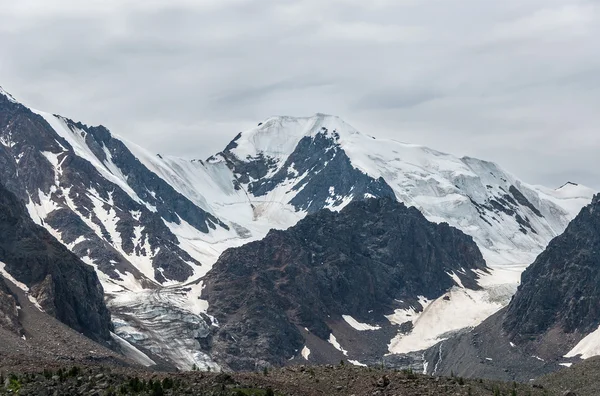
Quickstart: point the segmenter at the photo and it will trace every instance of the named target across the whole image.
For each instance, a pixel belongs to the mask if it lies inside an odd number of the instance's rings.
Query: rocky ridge
[[[213,333],[207,340],[208,351],[222,366],[235,370],[250,370],[267,365],[284,365],[295,362],[326,363],[345,361],[379,361],[388,351],[388,345],[399,332],[410,332],[413,320],[429,301],[436,299],[458,284],[469,289],[480,289],[476,279],[488,270],[482,256],[472,238],[446,224],[432,224],[417,210],[390,199],[370,199],[351,203],[338,213],[324,210],[308,216],[286,231],[271,231],[264,240],[226,250],[204,279],[203,297],[209,301],[208,314],[213,318]]]

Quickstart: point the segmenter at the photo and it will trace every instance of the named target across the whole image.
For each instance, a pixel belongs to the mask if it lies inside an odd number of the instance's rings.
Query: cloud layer
[[[493,160],[529,182],[557,186],[570,179],[600,189],[600,52],[597,41],[600,36],[600,7],[595,0],[509,0],[497,1],[465,0],[301,0],[189,0],[151,1],[0,0],[0,85],[28,104],[90,123],[102,123],[116,133],[157,152],[204,159],[219,150],[241,130],[249,128],[270,115],[308,115],[319,112],[336,114],[366,133],[430,146],[439,150]]]

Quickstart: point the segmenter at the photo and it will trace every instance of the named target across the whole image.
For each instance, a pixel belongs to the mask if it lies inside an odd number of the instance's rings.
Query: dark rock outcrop
[[[264,196],[281,184],[292,183],[291,191],[298,192],[290,202],[296,210],[314,213],[329,205],[338,206],[349,196],[359,200],[366,197],[395,199],[394,190],[381,178],[374,179],[353,166],[348,156],[339,144],[340,136],[335,130],[331,131],[323,127],[316,135],[303,137],[282,165],[261,153],[255,158],[238,158],[231,150],[237,147],[236,141],[239,136],[234,139],[220,155],[224,157],[237,178],[238,183],[247,185],[248,192],[257,197]],[[272,176],[267,174],[280,167]],[[298,175],[307,176],[298,181]]]
[[[508,306],[472,330],[463,332],[429,349],[425,354],[429,374],[442,375],[454,374],[471,377],[482,377],[509,380],[525,381],[561,369],[560,364],[571,363],[579,359],[563,357],[584,337],[598,329],[600,322],[600,234],[600,195],[596,195],[591,204],[584,208],[570,224],[564,233],[551,241],[546,249],[523,273],[520,286]]]
[[[473,239],[448,225],[429,223],[418,210],[388,199],[369,199],[352,203],[339,213],[323,210],[309,216],[287,231],[271,231],[264,240],[226,251],[206,277],[203,296],[209,300],[209,313],[218,320],[219,326],[207,344],[215,359],[234,370],[252,369],[261,364],[282,365],[298,354],[305,343],[304,330],[326,341],[332,332],[331,327],[345,315],[350,315],[358,321],[386,326],[390,322],[384,317],[398,308],[420,307],[417,297],[438,298],[456,283],[448,274],[452,270],[466,287],[477,289],[475,269],[485,270],[485,263]],[[381,342],[388,345],[390,337]]]
[[[5,264],[5,270],[17,280],[28,287],[31,296],[35,298],[44,310],[72,328],[96,341],[102,342],[110,339],[110,314],[104,303],[103,289],[93,268],[82,262],[43,228],[35,224],[30,218],[24,205],[16,196],[0,185],[0,262]],[[0,290],[1,294],[9,294],[5,291]]]
[[[573,346],[573,342],[596,330],[600,324],[600,246],[600,196],[596,196],[592,204],[584,208],[578,216],[573,220],[564,233],[551,241],[547,248],[522,275],[522,282],[505,315],[503,327],[511,340],[517,344],[531,344],[532,349],[543,357],[556,357],[567,352]]]
[[[18,318],[18,309],[17,300],[5,283],[4,279],[0,274],[0,327],[18,335],[22,332],[22,327]]]

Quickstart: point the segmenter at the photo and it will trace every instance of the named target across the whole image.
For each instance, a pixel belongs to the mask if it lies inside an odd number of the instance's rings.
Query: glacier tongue
[[[180,369],[191,370],[194,366],[201,370],[221,371],[219,365],[213,361],[211,357],[201,351],[199,340],[207,337],[210,332],[210,326],[215,325],[209,317],[200,315],[207,307],[199,297],[202,284],[183,287],[167,287],[154,290],[145,290],[136,292],[122,291],[108,295],[108,304],[113,314],[116,334],[133,345],[140,346],[156,355],[173,363]]]

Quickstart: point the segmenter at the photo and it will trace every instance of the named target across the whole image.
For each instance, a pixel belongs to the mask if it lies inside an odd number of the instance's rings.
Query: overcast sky
[[[167,0],[128,1],[124,0],[0,0],[0,85],[25,104],[92,124],[100,124],[152,151],[202,159],[222,149],[237,133],[272,115],[311,115],[318,112],[335,114],[367,134],[423,144],[442,151],[493,160],[527,182],[557,187],[569,179],[600,189],[600,3],[596,0]]]

